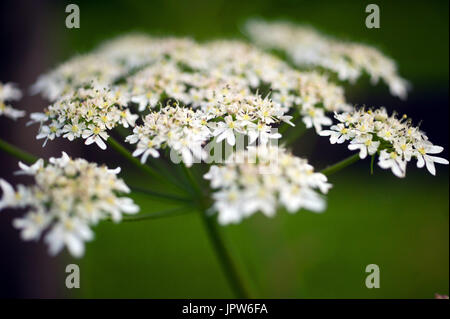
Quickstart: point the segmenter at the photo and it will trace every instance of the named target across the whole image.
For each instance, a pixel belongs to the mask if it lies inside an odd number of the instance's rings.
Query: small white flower
[[[28,166],[25,164],[19,161],[19,163],[18,164],[21,170],[14,173],[17,175],[34,175],[40,170],[44,167],[44,161],[43,159],[39,159],[32,165]]]
[[[307,189],[303,189],[297,185],[292,185],[285,190],[280,196],[280,200],[286,208],[290,213],[294,213],[303,208],[315,212],[322,212],[326,207],[325,201],[317,194]]]
[[[51,157],[49,160],[50,163],[64,168],[71,162],[71,159],[67,153],[63,151],[62,154],[63,155],[59,158]]]
[[[49,119],[47,114],[38,112],[36,112],[30,114],[30,122],[29,120],[26,124],[27,126],[37,123],[43,124],[41,123],[48,121],[48,119]]]
[[[25,111],[15,109],[10,105],[5,104],[6,101],[19,100],[22,96],[22,92],[11,83],[4,84],[0,82],[0,116],[4,115],[9,118],[15,120],[25,115]]]
[[[42,126],[40,129],[39,133],[36,137],[36,139],[45,139],[44,144],[43,142],[43,147],[47,144],[48,140],[54,140],[55,138],[60,136],[62,132],[61,129],[61,125],[58,121],[53,121],[51,124]]]
[[[138,104],[138,111],[141,112],[145,110],[147,106],[153,107],[157,104],[159,100],[159,96],[154,94],[151,94],[151,92],[149,93],[131,97],[131,101]]]
[[[88,225],[77,218],[71,218],[67,217],[62,219],[61,221],[55,224],[45,238],[45,242],[49,245],[49,253],[52,255],[57,255],[66,245],[72,256],[79,258],[83,256],[85,248],[84,247],[84,242],[92,240],[94,236],[92,230],[88,226]]]
[[[0,178],[0,187],[2,191],[2,197],[0,201],[0,210],[5,208],[6,207],[15,206],[18,201],[18,199],[16,195],[16,193],[13,188],[8,182],[3,179]]]
[[[4,84],[0,82],[0,101],[4,101],[17,100],[21,99],[22,95],[21,91],[12,83],[6,83]]]
[[[319,132],[319,135],[324,136],[330,136],[330,143],[332,144],[336,144],[334,143],[340,144],[344,142],[350,138],[350,132],[348,128],[343,124],[339,123],[339,124],[331,126],[329,130],[323,130]]]
[[[107,141],[108,137],[108,134],[103,129],[101,126],[97,126],[93,124],[91,124],[83,131],[82,136],[85,140],[86,138],[85,144],[88,145],[93,144],[91,143],[96,143],[98,147],[99,147],[103,150],[107,149],[106,145],[103,140]]]
[[[436,171],[434,163],[449,165],[449,161],[443,158],[429,155],[427,154],[437,154],[443,152],[443,147],[431,144],[430,142],[426,142],[424,141],[416,146],[417,152],[416,151],[417,163],[417,167],[422,168],[425,164],[427,169],[432,175],[436,175]]]
[[[378,164],[381,168],[386,169],[391,169],[394,175],[401,178],[405,177],[406,171],[406,161],[401,159],[403,158],[394,151],[390,153],[383,149],[380,153]]]
[[[85,128],[85,124],[83,123],[79,123],[78,119],[74,119],[71,124],[67,124],[63,127],[62,132],[65,133],[62,137],[69,139],[69,141],[73,141],[76,138],[80,137]]]
[[[319,133],[322,129],[323,125],[327,126],[332,124],[332,120],[326,116],[325,117],[323,109],[321,109],[313,107],[307,107],[302,110],[303,119],[302,119],[305,124],[306,127],[309,128],[314,127],[317,133]]]
[[[138,144],[136,150],[131,154],[136,157],[141,155],[141,163],[145,163],[146,162],[149,155],[150,155],[155,158],[159,158],[159,153],[157,150],[159,146],[159,143],[155,143],[155,140],[143,139]]]
[[[242,196],[248,199],[243,201],[242,208],[244,215],[250,215],[257,211],[261,212],[268,217],[274,216],[276,212],[276,197],[274,193],[263,185],[256,185],[253,187],[248,188]]]
[[[51,215],[46,214],[41,210],[36,212],[30,211],[25,217],[21,218],[17,218],[13,220],[13,226],[16,228],[21,230],[21,238],[25,241],[31,240],[35,240],[39,239],[42,233],[48,226],[51,222]]]
[[[412,157],[415,154],[414,147],[413,143],[405,137],[400,137],[395,140],[394,144],[394,148],[396,152],[402,156],[406,161],[410,161]]]
[[[242,204],[243,202],[238,189],[234,188],[230,188],[230,189],[219,191],[213,194],[213,198],[216,202],[215,207],[220,213],[218,219],[219,223],[223,225],[234,223],[239,223],[242,218]]]
[[[258,139],[260,143],[264,145],[268,143],[269,140],[274,139],[279,139],[283,136],[281,134],[273,130],[270,126],[266,125],[263,123],[258,123],[258,125],[253,129],[248,131],[249,141],[250,144],[252,144]]]
[[[0,116],[3,115],[11,119],[16,120],[19,118],[24,116],[25,115],[25,111],[15,109],[9,105],[7,105],[2,101],[0,99]]]
[[[120,118],[119,122],[124,128],[133,127],[135,126],[135,123],[139,116],[135,114],[131,114],[131,112],[127,109],[120,112]]]
[[[222,142],[220,141],[226,140],[229,145],[234,146],[236,141],[235,134],[236,131],[240,131],[238,126],[239,124],[234,121],[231,116],[226,116],[224,120],[226,121],[224,122],[219,122],[213,131],[213,136],[217,137],[217,142]]]
[[[381,142],[377,141],[373,141],[372,139],[372,135],[368,134],[369,135],[363,135],[358,137],[351,141],[351,142],[348,146],[349,151],[350,150],[358,150],[359,148],[359,155],[361,159],[363,159],[367,157],[367,155],[372,155],[376,153]]]

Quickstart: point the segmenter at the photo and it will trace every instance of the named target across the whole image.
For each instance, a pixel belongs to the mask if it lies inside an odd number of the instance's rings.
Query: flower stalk
[[[357,153],[333,165],[331,165],[321,171],[321,173],[327,176],[331,175],[352,164],[356,162],[360,159],[359,154]]]
[[[206,214],[205,210],[200,210],[200,215],[208,235],[217,257],[221,265],[223,271],[236,297],[240,299],[245,299],[250,297],[240,277],[235,264],[233,262],[231,256],[224,243],[222,239],[215,220]]]
[[[168,217],[172,217],[192,212],[191,206],[185,205],[187,206],[173,208],[152,213],[142,214],[141,214],[134,216],[128,216],[123,218],[124,223],[125,222],[131,222],[163,218]]]
[[[192,198],[183,197],[171,194],[163,193],[151,190],[133,186],[130,186],[130,188],[133,192],[140,193],[153,198],[160,200],[166,200],[170,202],[177,201],[177,202],[188,203],[192,202]]]
[[[207,205],[204,197],[198,182],[193,175],[190,169],[183,163],[181,163],[183,171],[192,187],[192,190],[198,195],[198,210],[206,230],[208,236],[216,254],[218,260],[233,292],[238,299],[250,298],[246,290],[239,274],[236,266],[234,263],[230,253],[229,253],[217,227],[217,222],[207,214]]]
[[[291,132],[287,134],[286,135],[286,139],[285,137],[284,143],[286,146],[290,145],[293,143],[303,135],[307,131],[307,127],[302,123],[298,123],[295,128],[292,128]]]
[[[112,137],[108,137],[107,143],[132,164],[136,167],[150,176],[155,179],[168,185],[176,187],[184,192],[186,191],[178,185],[173,183],[169,182],[167,178],[161,175],[156,171],[149,166],[141,163],[138,159],[132,156],[129,151],[116,140]]]
[[[31,164],[37,161],[37,158],[29,153],[18,148],[1,139],[0,140],[0,149],[11,155],[16,158],[28,164]]]

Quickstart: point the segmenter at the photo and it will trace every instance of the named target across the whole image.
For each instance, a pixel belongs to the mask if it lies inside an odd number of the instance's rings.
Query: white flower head
[[[263,47],[284,51],[292,62],[299,67],[320,67],[335,73],[340,80],[346,80],[353,82],[366,72],[374,85],[381,79],[388,85],[392,95],[405,99],[410,85],[407,81],[399,76],[395,61],[386,56],[377,49],[371,46],[339,40],[322,34],[310,27],[286,22],[269,22],[254,19],[247,22],[245,26],[245,30],[250,39]]]
[[[105,219],[110,218],[114,221],[120,221],[122,214],[132,214],[137,213],[139,209],[130,198],[118,196],[122,193],[128,193],[129,189],[122,180],[116,176],[120,171],[120,169],[111,170],[103,166],[98,166],[83,159],[72,159],[65,152],[60,158],[51,158],[47,164],[41,159],[31,166],[19,163],[20,169],[19,174],[28,175],[34,177],[34,184],[27,186],[19,185],[16,192],[11,185],[0,178],[0,186],[3,194],[0,203],[0,209],[25,207],[29,210],[25,216],[14,220],[14,227],[20,229],[22,240],[37,240],[46,232],[45,241],[48,245],[51,254],[58,254],[66,245],[71,254],[76,257],[82,256],[84,252],[84,242],[93,239],[93,233],[90,227]]]
[[[263,144],[282,136],[271,131],[283,121],[293,125],[289,111],[299,112],[307,126],[320,131],[323,125],[328,125],[331,121],[324,112],[350,110],[345,100],[343,89],[316,72],[299,72],[281,60],[251,45],[238,41],[214,41],[202,44],[186,38],[159,38],[140,35],[129,35],[109,41],[90,53],[74,57],[50,72],[41,76],[33,87],[34,91],[41,93],[53,103],[43,112],[32,114],[30,123],[41,123],[37,137],[44,140],[44,145],[50,140],[61,137],[74,140],[82,137],[87,145],[94,144],[105,150],[109,131],[118,126],[133,129],[133,135],[128,136],[127,141],[139,145],[135,155],[145,159],[150,155],[157,156],[158,147],[169,147],[188,164],[204,155],[196,149],[212,138],[234,146],[239,135],[248,135],[253,143],[257,140]],[[144,123],[137,123],[139,115],[132,113],[135,108],[140,112],[145,112]],[[167,108],[175,108],[177,115],[170,114]],[[154,143],[155,147],[145,148],[147,142]],[[166,124],[159,117],[170,119]],[[162,129],[163,125],[169,125],[171,129]]]
[[[434,145],[429,141],[427,136],[417,127],[413,126],[411,122],[406,115],[399,118],[394,114],[389,116],[385,108],[379,109],[369,110],[361,109],[350,112],[336,113],[335,118],[341,123],[331,126],[329,130],[322,130],[319,134],[322,136],[330,136],[330,144],[341,143],[346,141],[350,141],[348,148],[351,150],[358,150],[361,159],[365,158],[369,155],[374,156],[379,154],[378,165],[384,169],[391,169],[394,175],[398,177],[405,177],[407,164],[414,158],[417,160],[417,167],[421,168],[425,166],[432,175],[435,175],[436,171],[434,163],[445,164],[449,164],[448,160],[433,155],[443,152],[443,147]]]
[[[204,175],[205,179],[209,180],[212,188],[217,190],[212,196],[214,200],[213,209],[218,212],[218,219],[221,224],[237,223],[257,212],[261,212],[268,217],[273,217],[280,207],[285,207],[289,212],[293,213],[303,208],[311,211],[320,212],[324,210],[326,206],[324,198],[319,193],[327,193],[331,186],[327,181],[326,176],[320,173],[315,173],[311,165],[305,160],[294,156],[282,148],[268,145],[256,146],[244,151],[237,151],[233,156],[233,160],[221,166],[212,165],[208,173]]]

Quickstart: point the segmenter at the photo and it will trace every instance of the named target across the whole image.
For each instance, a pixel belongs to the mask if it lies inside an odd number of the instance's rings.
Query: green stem
[[[328,176],[335,173],[348,166],[358,161],[359,159],[359,153],[357,153],[333,165],[329,166],[321,171],[321,173]]]
[[[284,139],[284,144],[287,146],[293,143],[294,142],[306,132],[307,130],[306,126],[302,123],[298,126],[296,126],[296,130],[292,130],[292,132],[286,136],[285,141]]]
[[[231,256],[226,247],[221,237],[218,229],[217,224],[214,218],[208,216],[204,210],[200,210],[200,214],[206,229],[208,235],[213,246],[214,250],[223,270],[226,277],[236,297],[241,299],[250,298],[241,280],[236,267],[232,260]]]
[[[202,197],[202,191],[197,181],[193,175],[190,169],[182,162],[180,164],[186,177],[190,184],[194,193],[195,194],[197,194],[201,199]]]
[[[16,147],[16,146],[12,145],[7,142],[0,139],[0,149],[11,155],[16,158],[28,164],[32,164],[36,162],[38,159],[33,155]]]
[[[199,184],[193,175],[190,169],[186,167],[184,163],[181,163],[184,172],[194,191],[198,197],[198,208],[204,225],[217,257],[224,273],[233,291],[237,298],[249,298],[246,290],[241,280],[236,267],[232,260],[231,256],[227,249],[225,244],[222,239],[215,219],[208,217],[206,211],[207,205]]]
[[[374,165],[375,155],[372,155],[371,158],[370,173],[372,175],[373,175],[374,169]]]
[[[123,220],[125,222],[130,222],[146,220],[152,219],[156,219],[176,216],[188,213],[193,211],[193,207],[189,205],[185,205],[187,206],[173,208],[152,213],[142,214],[131,216],[124,217]]]
[[[157,199],[165,199],[171,201],[190,202],[193,200],[191,199],[186,197],[182,197],[175,195],[164,193],[159,192],[151,190],[133,186],[130,186],[130,189],[134,192],[141,193],[151,197],[153,197]]]
[[[132,164],[136,167],[157,180],[166,184],[175,186],[185,192],[185,190],[176,184],[169,182],[166,177],[161,175],[156,171],[149,166],[141,163],[140,160],[132,156],[130,152],[116,140],[110,136],[107,141],[109,145],[113,148],[120,154],[124,157]]]

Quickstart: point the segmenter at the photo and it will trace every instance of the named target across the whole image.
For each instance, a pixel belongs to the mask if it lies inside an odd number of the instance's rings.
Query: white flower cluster
[[[95,143],[102,149],[106,149],[106,145],[104,141],[109,137],[107,131],[119,125],[121,125],[126,128],[135,126],[135,122],[138,118],[138,115],[132,114],[126,106],[126,101],[120,91],[112,91],[93,84],[82,87],[63,96],[54,103],[48,107],[45,113],[32,113],[30,123],[39,122],[40,126],[36,139],[45,139],[43,146],[49,141],[61,136],[72,141],[77,138],[81,137],[86,139],[85,144],[88,145]]]
[[[41,75],[32,87],[32,92],[36,93],[40,93],[50,101],[55,101],[61,96],[71,92],[89,83],[94,80],[102,86],[109,86],[135,69],[149,62],[156,56],[163,55],[166,48],[157,45],[157,39],[141,35],[128,35],[105,43],[91,53],[76,56],[67,61],[48,73]]]
[[[184,46],[178,46],[174,51],[167,51],[165,55],[160,57],[160,61],[152,63],[128,79],[127,83],[123,85],[123,90],[130,92],[132,101],[139,104],[139,110],[143,110],[147,107],[154,107],[164,98],[172,98],[186,106],[193,108],[200,108],[208,113],[224,114],[226,109],[238,109],[240,101],[259,100],[264,101],[259,97],[270,92],[270,102],[280,116],[294,106],[299,109],[307,126],[319,128],[324,119],[324,111],[339,111],[349,110],[350,106],[345,102],[343,89],[328,81],[326,77],[313,72],[306,72],[302,73],[294,70],[282,61],[251,46],[238,41],[217,41],[200,45],[201,44],[183,42]],[[247,110],[250,117],[255,117],[256,115]],[[246,103],[241,103],[244,110]]]
[[[313,72],[301,73],[292,69],[278,59],[241,42],[231,41],[218,41],[201,45],[184,41],[176,50],[166,52],[158,63],[152,63],[128,78],[127,83],[122,85],[120,89],[130,93],[132,101],[138,104],[139,110],[143,111],[149,107],[154,110],[144,119],[144,125],[135,127],[134,134],[126,138],[129,143],[139,143],[134,156],[142,156],[142,161],[146,160],[149,154],[155,157],[159,156],[157,149],[164,145],[176,150],[189,166],[194,158],[202,158],[201,145],[212,137],[217,137],[217,143],[225,139],[229,145],[234,145],[237,133],[249,136],[251,143],[258,139],[263,145],[270,139],[281,138],[280,134],[272,133],[273,126],[283,121],[290,123],[291,116],[285,115],[292,106],[298,107],[304,122],[308,128],[313,126],[319,132],[322,125],[330,125],[332,120],[325,116],[325,111],[347,110],[351,109],[345,102],[342,88],[330,83],[325,77]],[[174,110],[170,110],[170,105],[158,110],[158,106],[164,98],[178,101]],[[264,98],[260,95],[269,88],[271,93]]]
[[[11,83],[0,83],[0,116],[4,115],[9,118],[16,120],[16,119],[24,116],[25,112],[21,110],[18,110],[9,105],[6,104],[7,101],[18,100],[22,97],[22,92]]]
[[[374,85],[381,79],[388,85],[391,93],[403,99],[406,98],[409,85],[407,81],[399,76],[395,62],[387,57],[374,47],[335,39],[324,35],[309,27],[296,25],[288,22],[268,22],[260,20],[250,20],[245,24],[245,29],[248,35],[254,42],[263,47],[284,51],[296,66],[303,67],[313,66],[324,68],[336,73],[340,80],[348,80],[352,82],[361,76],[364,72],[368,73]]]
[[[231,103],[224,103],[223,99],[229,98],[225,95],[218,98],[216,103],[204,108],[196,109],[181,107],[176,103],[167,106],[157,111],[153,111],[145,117],[143,125],[139,125],[134,128],[133,134],[127,137],[126,141],[133,144],[137,143],[137,147],[133,154],[135,156],[140,156],[143,163],[147,160],[148,156],[159,157],[158,149],[166,146],[177,152],[187,166],[191,166],[194,162],[207,159],[207,152],[202,148],[206,142],[215,137],[218,144],[224,140],[230,145],[234,146],[239,135],[243,134],[249,136],[249,143],[253,144],[258,138],[261,144],[267,144],[270,139],[277,139],[281,137],[279,133],[272,131],[271,124],[277,123],[281,120],[288,121],[290,117],[284,115],[279,106],[267,98],[263,99],[259,96],[253,97],[242,97],[230,96]]]
[[[27,166],[19,162],[20,170],[18,174],[33,176],[35,184],[30,186],[18,185],[16,192],[6,180],[0,179],[0,186],[3,193],[0,203],[0,210],[7,208],[25,208],[29,211],[25,216],[14,220],[13,225],[21,231],[22,240],[38,240],[44,232],[47,232],[44,240],[48,244],[51,255],[59,253],[66,245],[71,254],[76,257],[82,256],[84,252],[84,242],[93,239],[93,233],[89,226],[96,225],[99,221],[109,218],[117,222],[121,220],[122,213],[129,214],[137,213],[139,209],[130,198],[117,196],[121,193],[128,193],[129,189],[123,181],[116,176],[120,172],[120,168],[112,170],[104,166],[100,167],[83,159],[72,159],[64,152],[61,158],[51,158],[48,165],[41,159],[31,166]]]
[[[129,35],[109,42],[101,46],[92,53],[73,58],[53,71],[40,77],[34,86],[35,90],[54,102],[45,114],[32,114],[32,121],[43,123],[37,138],[53,139],[59,136],[73,139],[80,136],[86,138],[87,145],[95,141],[101,148],[105,147],[103,140],[108,137],[106,131],[119,124],[134,126],[136,117],[128,110],[135,105],[140,113],[149,109],[157,113],[169,101],[177,101],[177,105],[191,109],[198,116],[217,122],[211,136],[222,135],[231,145],[233,140],[228,125],[235,125],[234,131],[243,131],[243,127],[258,129],[266,136],[271,127],[291,118],[285,114],[294,106],[298,109],[307,127],[314,127],[318,131],[332,120],[325,116],[326,111],[347,111],[351,109],[345,101],[343,89],[316,72],[300,72],[293,69],[281,60],[254,47],[238,41],[218,41],[202,44],[183,38],[156,38],[139,35]]]
[[[213,209],[218,212],[218,219],[221,224],[237,223],[259,211],[269,217],[273,217],[279,207],[284,206],[289,213],[294,213],[303,208],[311,211],[320,212],[324,210],[326,206],[325,200],[317,190],[326,194],[331,187],[327,180],[326,176],[320,173],[315,173],[312,166],[304,159],[299,158],[291,154],[281,147],[267,146],[259,146],[251,147],[244,151],[237,151],[229,162],[222,166],[213,165],[204,177],[209,180],[212,188],[217,190],[212,196],[214,200]]]
[[[128,84],[124,86],[131,92],[133,100],[139,103],[141,111],[147,106],[155,106],[162,96],[173,98],[186,105],[197,107],[210,103],[216,94],[224,90],[232,90],[234,95],[249,96],[255,96],[256,91],[265,95],[270,89],[272,93],[271,98],[283,107],[288,108],[294,105],[305,105],[311,107],[319,103],[323,103],[325,110],[332,111],[347,107],[342,89],[327,81],[325,77],[312,72],[301,73],[292,69],[282,61],[251,46],[237,41],[217,41],[204,44],[191,43],[183,42],[184,46],[177,47],[172,51],[167,51],[165,55],[128,79]]]
[[[419,127],[413,126],[411,120],[404,116],[399,119],[395,114],[389,116],[387,112],[383,107],[379,109],[371,110],[362,109],[347,113],[336,113],[335,118],[340,122],[336,125],[331,126],[330,130],[323,130],[319,134],[323,136],[330,136],[330,144],[343,143],[349,139],[350,143],[347,147],[351,150],[359,150],[360,159],[364,159],[368,155],[372,155],[379,154],[378,161],[378,165],[384,169],[391,169],[394,174],[399,177],[405,177],[407,163],[414,157],[417,161],[417,167],[421,168],[425,166],[432,175],[435,175],[436,171],[434,163],[446,164],[450,163],[445,159],[430,155],[439,153],[443,151],[443,147],[434,145],[430,142],[424,132],[419,129]]]
[[[145,117],[143,125],[134,127],[133,134],[127,137],[126,141],[132,144],[137,143],[137,147],[132,156],[141,156],[141,162],[145,163],[149,155],[156,158],[160,156],[158,150],[164,146],[168,146],[182,156],[183,162],[190,166],[194,163],[194,159],[203,159],[204,157],[202,146],[205,141],[210,138],[211,133],[207,125],[207,120],[212,118],[199,110],[195,111],[189,108],[168,105],[160,110],[152,112]]]

